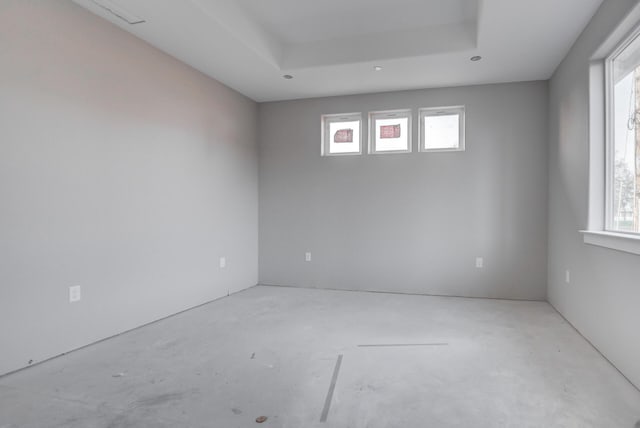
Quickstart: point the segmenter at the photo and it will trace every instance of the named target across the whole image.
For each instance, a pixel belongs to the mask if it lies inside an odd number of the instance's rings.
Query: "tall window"
[[[322,116],[322,156],[337,155],[357,155],[362,153],[362,143],[361,139],[362,129],[362,117],[360,113],[353,113],[349,114],[326,115]]]
[[[591,56],[589,66],[589,209],[587,229],[582,231],[585,243],[634,254],[640,255],[640,68],[640,5],[637,5],[606,38]]]
[[[637,36],[618,48],[607,60],[607,89],[608,93],[607,124],[607,141],[606,228],[612,232],[640,233],[640,36]]]

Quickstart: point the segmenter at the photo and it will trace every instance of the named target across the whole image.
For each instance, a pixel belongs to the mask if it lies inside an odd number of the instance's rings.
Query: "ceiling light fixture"
[[[474,56],[470,58],[471,61],[476,62],[481,60],[483,58],[480,56]]]
[[[288,74],[286,74],[282,76],[284,77],[282,78],[289,80],[293,79],[293,76]]]
[[[377,65],[373,67],[374,69],[374,71],[381,71],[383,69],[382,66]]]

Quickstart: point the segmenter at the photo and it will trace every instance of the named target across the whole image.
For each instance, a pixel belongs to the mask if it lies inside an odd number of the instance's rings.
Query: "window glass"
[[[425,116],[424,121],[425,136],[424,143],[424,149],[428,150],[433,149],[457,149],[459,146],[459,129],[460,117],[458,114],[452,115]]]
[[[323,156],[332,155],[360,154],[362,150],[361,131],[361,125],[362,121],[360,112],[351,114],[329,115],[322,116],[322,150],[321,152]]]
[[[331,154],[350,153],[358,153],[360,150],[359,144],[360,140],[360,121],[350,121],[348,122],[332,122],[329,126],[329,151]]]
[[[608,193],[607,197],[610,207],[608,223],[611,230],[625,232],[640,233],[640,201],[638,197],[638,189],[640,185],[639,165],[640,145],[640,42],[637,38],[613,59],[612,88],[613,101],[609,108],[613,110],[609,147],[609,171]]]
[[[441,107],[437,108],[425,108],[420,110],[420,119],[421,123],[420,136],[420,150],[424,152],[435,151],[463,151],[465,148],[465,126],[464,122],[465,118],[465,111],[464,107]]]
[[[396,111],[374,112],[370,113],[370,153],[393,152],[411,152],[411,110],[394,110]]]

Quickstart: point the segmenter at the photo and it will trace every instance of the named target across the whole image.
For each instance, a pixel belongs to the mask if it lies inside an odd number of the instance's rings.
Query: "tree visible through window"
[[[613,144],[609,144],[609,173],[608,200],[610,204],[608,226],[611,231],[640,233],[640,42],[638,37],[612,59],[611,75],[613,85],[612,92],[613,98],[612,102],[613,114],[610,118],[613,122],[610,128]]]

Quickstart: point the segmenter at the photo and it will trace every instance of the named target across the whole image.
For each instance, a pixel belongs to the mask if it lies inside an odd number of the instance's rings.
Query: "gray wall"
[[[256,104],[66,0],[2,0],[0,8],[0,374],[89,343],[256,284],[257,280],[257,183]],[[82,285],[83,301],[73,304],[68,303],[68,286]],[[217,258],[225,254],[229,267],[220,271]]]
[[[549,300],[565,317],[633,382],[640,387],[640,257],[599,247],[585,245],[579,230],[587,228],[588,200],[588,144],[589,58],[630,9],[636,0],[605,1],[550,82],[550,150],[549,163],[550,175],[548,293]],[[565,284],[565,269],[571,270],[571,284]]]
[[[546,299],[548,86],[546,82],[523,83],[387,93],[260,104],[259,110],[260,160],[260,283],[295,286],[525,299]],[[321,114],[363,112],[388,109],[413,108],[415,126],[418,107],[466,105],[467,123],[467,151],[460,153],[424,153],[325,157],[320,156]],[[475,269],[475,256],[484,256],[485,269]],[[304,251],[312,251],[312,262],[304,262]],[[417,140],[417,129],[414,125],[414,144]]]

